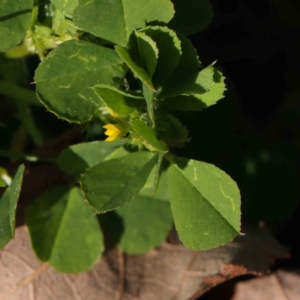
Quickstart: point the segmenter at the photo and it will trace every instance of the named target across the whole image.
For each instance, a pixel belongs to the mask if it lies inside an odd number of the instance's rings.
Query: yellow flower
[[[105,134],[106,135],[108,136],[105,141],[109,141],[108,142],[117,140],[118,138],[122,136],[124,132],[123,131],[117,124],[108,124],[102,127],[106,129]]]

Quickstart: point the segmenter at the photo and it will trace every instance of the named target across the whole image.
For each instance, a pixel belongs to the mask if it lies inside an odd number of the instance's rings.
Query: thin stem
[[[34,119],[31,114],[29,106],[19,101],[15,101],[15,103],[17,107],[19,115],[21,119],[32,139],[37,146],[41,145],[43,143],[43,139],[38,128],[37,127]]]
[[[38,100],[36,95],[34,91],[21,87],[9,81],[0,80],[0,94],[10,97],[14,99],[30,105],[41,106],[43,105],[38,101]]]
[[[167,152],[164,157],[165,159],[171,163],[171,164],[175,162],[175,159],[174,155],[169,152]]]
[[[158,155],[158,159],[156,167],[154,179],[153,186],[153,194],[154,196],[156,192],[158,187],[159,181],[160,172],[162,163],[164,156],[167,152],[159,152]]]

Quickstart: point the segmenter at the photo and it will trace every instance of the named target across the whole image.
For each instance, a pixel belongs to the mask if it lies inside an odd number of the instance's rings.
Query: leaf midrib
[[[135,178],[139,176],[139,174],[143,172],[146,167],[152,163],[152,161],[154,161],[156,156],[153,156],[150,160],[145,163],[141,169],[136,172],[134,176],[130,177],[128,180],[118,193],[111,198],[111,201],[107,202],[102,208],[106,209],[105,208],[106,204],[107,204],[113,201],[114,202],[116,198],[118,198],[120,194],[124,193],[123,192],[126,188],[131,182]],[[139,192],[131,199],[123,204],[120,205],[112,209],[109,209],[103,212],[105,212],[110,211],[118,208],[124,205],[125,205],[135,198],[139,193],[142,189],[142,187]],[[152,168],[150,171],[151,172]]]
[[[232,229],[236,232],[239,233],[235,228],[217,208],[202,194],[194,184],[193,185],[195,189],[203,198],[221,217],[225,222],[229,224]],[[183,174],[177,166],[175,166],[175,167],[182,176],[189,184],[190,185],[191,183],[187,177]]]
[[[56,232],[56,234],[53,241],[52,245],[53,245],[49,254],[48,262],[49,261],[50,261],[52,257],[53,251],[55,248],[55,247],[57,240],[58,234],[60,231],[61,225],[62,227],[63,219],[64,219],[66,215],[67,209],[71,201],[70,202],[72,192],[76,189],[71,189],[71,191],[70,189],[66,195],[67,197],[67,202],[64,210],[62,215],[61,216],[60,222]]]

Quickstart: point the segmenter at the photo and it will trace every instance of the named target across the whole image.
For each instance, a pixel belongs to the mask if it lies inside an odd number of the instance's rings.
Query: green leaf
[[[176,13],[174,17],[169,24],[170,28],[172,28],[177,31],[179,31],[186,35],[194,34],[203,29],[211,22],[213,15],[213,11],[212,6],[210,0],[184,0],[186,1],[178,0],[171,0],[174,4]]]
[[[80,0],[51,0],[52,3],[55,7],[56,8],[67,16],[67,17],[72,18],[74,10],[78,5],[78,1]]]
[[[171,81],[167,83],[165,87],[159,95],[158,98],[161,99],[175,96],[184,94],[185,95],[194,95],[198,94],[201,95],[207,92],[211,89],[214,84],[214,74],[215,70],[213,66],[211,65],[202,69],[200,72],[192,73],[184,79],[184,78],[180,82],[180,78],[176,76],[174,79],[175,85],[173,85]]]
[[[216,104],[218,100],[222,99],[224,96],[224,92],[226,89],[225,83],[224,81],[225,79],[221,72],[215,69],[214,72],[214,83],[210,90],[206,93],[201,95],[195,95],[201,102],[205,104],[206,107]]]
[[[203,94],[187,95],[182,95],[168,98],[164,99],[161,103],[164,108],[171,111],[177,110],[184,111],[200,111],[205,108],[217,103],[217,101],[224,97],[223,92],[224,94],[225,88],[224,78],[221,73],[215,69],[214,72],[214,83],[209,91]]]
[[[155,196],[156,201],[157,200],[169,202],[170,201],[168,185],[168,179],[167,172],[166,170],[162,171],[159,177],[158,182],[158,186],[155,192],[153,189],[153,184],[155,180],[157,165],[156,165],[151,172],[142,190],[141,190],[139,195],[150,198]],[[165,160],[162,162],[165,163]]]
[[[136,64],[132,59],[127,49],[123,48],[119,46],[115,46],[115,49],[118,54],[120,57],[126,64],[136,77],[140,79],[142,82],[143,83],[147,85],[150,89],[155,90],[152,84],[151,80],[145,70]]]
[[[91,118],[102,103],[91,87],[93,87],[97,84],[113,84],[115,78],[123,78],[125,71],[123,63],[114,50],[83,41],[72,40],[63,43],[53,50],[39,66],[35,75],[35,79],[37,86],[37,93],[40,99],[49,110],[60,117],[69,121],[77,122],[81,123],[87,121]]]
[[[18,202],[20,192],[23,178],[24,169],[24,165],[20,165],[9,187],[7,187],[0,199],[0,249],[4,247],[13,237],[14,239],[15,231],[15,222],[17,202]]]
[[[161,138],[163,140],[170,146],[180,148],[184,146],[184,145],[188,140],[188,131],[186,127],[182,125],[180,121],[172,115],[165,112],[161,112],[157,117],[157,133]]]
[[[61,39],[67,40],[73,37],[77,37],[77,28],[72,21],[66,18],[66,14],[63,14],[60,10],[56,9],[55,8],[54,13],[54,14],[52,18],[52,28],[55,33],[55,34],[59,35]]]
[[[172,227],[173,221],[169,202],[158,201],[155,196],[149,197],[139,195],[129,203],[113,212],[101,215],[101,220],[104,227],[117,246],[127,253],[134,254],[139,254],[148,252],[151,248],[159,246],[161,243],[167,236]]]
[[[109,154],[103,159],[103,161],[107,161],[113,159],[119,158],[129,154],[137,151],[137,147],[131,145],[125,144],[125,145],[118,148],[117,148]],[[127,142],[126,139],[125,141],[121,141],[123,142]],[[105,142],[107,143],[111,143],[111,142]]]
[[[126,141],[119,140],[113,142],[97,141],[86,143],[77,144],[69,147],[63,151],[61,153],[57,161],[60,168],[62,170],[67,174],[74,177],[77,177],[85,172],[87,169],[92,167],[97,164],[103,160],[117,149],[126,143]]]
[[[213,165],[198,161],[186,159],[178,159],[177,164],[170,167],[168,173],[171,207],[176,228],[184,245],[192,249],[199,250],[204,250],[219,246],[233,239],[240,231],[240,194],[236,183],[224,172]]]
[[[33,4],[33,0],[15,0],[11,1],[5,0],[0,0],[0,52],[7,51],[19,43],[24,39],[26,32],[30,26]]]
[[[129,202],[137,195],[144,185],[151,171],[157,160],[157,156],[150,152],[139,152],[102,162],[87,171],[83,176],[81,182],[81,187],[86,199],[98,214],[115,209]]]
[[[157,64],[155,72],[153,76],[153,82],[155,87],[161,85],[172,73],[179,61],[181,54],[181,43],[177,36],[175,32],[166,27],[158,26],[152,26],[142,29],[141,31],[151,38],[156,44],[159,51],[159,55]]]
[[[138,110],[142,109],[144,105],[144,101],[142,97],[133,95],[120,90],[112,86],[106,85],[98,85],[94,87],[96,93],[104,103],[107,107],[120,116],[126,117]]]
[[[139,53],[139,57],[143,67],[146,70],[149,77],[152,78],[156,68],[159,52],[156,44],[152,39],[151,37],[147,36],[144,32],[136,31],[135,33],[137,41]]]
[[[36,199],[26,211],[26,220],[29,230],[34,251],[40,260],[47,262],[58,271],[70,273],[74,273],[86,271],[98,260],[104,248],[102,233],[97,220],[89,206],[85,203],[79,189],[66,186],[58,186],[48,190]]]
[[[161,169],[164,157],[166,153],[167,152],[159,152],[158,155],[158,160],[156,166],[155,175],[154,173],[153,190],[153,191],[154,196],[156,192],[159,184],[160,175],[161,173]]]
[[[148,114],[152,123],[152,127],[155,127],[154,110],[154,100],[153,98],[154,94],[152,89],[147,86],[147,85],[143,83],[142,86],[143,94],[147,104],[147,108]]]
[[[146,27],[145,26],[150,23],[162,23],[167,24],[172,18],[174,14],[173,4],[168,0],[112,0],[93,1],[87,0],[81,0],[74,14],[74,23],[83,30],[93,34],[99,37],[124,47],[126,47],[131,35],[135,29]]]
[[[181,34],[176,33],[181,42],[181,48],[182,54],[180,58],[179,62],[171,75],[163,85],[160,93],[159,98],[163,98],[181,94],[182,92],[186,92],[186,87],[190,84],[194,84],[198,75],[199,71],[200,63],[196,50],[190,40]]]
[[[152,77],[155,71],[158,59],[158,49],[155,42],[153,41],[151,37],[147,36],[144,32],[136,31],[135,33],[137,41],[140,61],[143,67],[147,72],[149,78],[153,78]],[[147,108],[149,116],[152,122],[153,126],[155,126],[154,114],[153,105],[153,89],[149,88],[144,82],[143,85],[143,94],[147,104]]]
[[[146,147],[147,147],[151,150],[162,151],[164,152],[168,150],[167,145],[158,140],[153,129],[146,125],[143,121],[139,120],[136,119],[131,121],[132,128],[141,140],[142,139]]]

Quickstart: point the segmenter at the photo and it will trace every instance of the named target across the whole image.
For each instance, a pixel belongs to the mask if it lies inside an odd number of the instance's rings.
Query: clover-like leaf
[[[142,83],[146,84],[150,89],[155,90],[153,86],[150,78],[144,69],[141,67],[135,62],[134,62],[127,49],[119,46],[115,46],[115,49],[118,54],[120,57],[133,73],[134,75],[135,76],[142,81]]]
[[[158,60],[153,77],[153,83],[155,87],[159,86],[170,76],[177,65],[179,61],[181,54],[181,43],[179,39],[174,31],[166,27],[158,26],[150,26],[140,30],[148,36],[155,42],[159,52]]]
[[[157,160],[157,155],[150,152],[138,152],[117,158],[101,162],[90,169],[84,174],[81,180],[81,187],[85,197],[89,204],[94,208],[97,213],[101,213],[118,208],[132,200],[139,192],[143,187],[151,171]]]
[[[159,98],[164,98],[176,95],[179,95],[187,91],[187,86],[195,84],[195,82],[199,72],[200,62],[196,50],[190,40],[181,34],[177,33],[177,35],[181,42],[181,49],[182,53],[180,57],[179,61],[176,67],[170,76],[163,85],[160,93]]]
[[[34,251],[40,260],[47,262],[58,271],[70,273],[75,273],[88,270],[99,258],[104,249],[103,238],[97,219],[89,206],[85,203],[82,195],[79,189],[75,187],[71,187],[62,185],[50,189],[45,192],[34,201],[26,211],[26,222],[28,226]]]
[[[134,254],[147,253],[151,248],[159,246],[162,241],[164,240],[171,229],[173,222],[172,214],[169,202],[163,201],[152,195],[148,196],[138,195],[137,197],[124,206],[112,212],[102,215],[101,218],[104,227],[110,236],[120,249],[128,253]]]
[[[214,76],[215,70],[212,64],[204,68],[200,71],[192,72],[187,77],[181,77],[182,79],[181,81],[179,76],[174,76],[174,83],[178,83],[172,87],[171,81],[168,82],[166,86],[162,90],[158,96],[159,99],[162,99],[182,95],[201,95],[208,92],[214,84]]]
[[[225,80],[225,79],[221,72],[215,69],[214,72],[214,83],[210,90],[210,91],[201,95],[196,95],[196,96],[201,102],[205,104],[206,107],[216,104],[216,102],[224,97],[224,93],[226,89]]]
[[[51,1],[55,7],[56,8],[67,16],[67,17],[72,18],[73,14],[74,11],[78,4],[79,0],[51,0]]]
[[[181,95],[164,99],[162,102],[162,106],[168,110],[195,111],[199,111],[203,109],[212,105],[216,104],[218,100],[222,99],[224,96],[225,86],[224,77],[220,71],[214,69],[214,82],[210,90],[203,94]]]
[[[235,182],[223,171],[213,165],[198,161],[187,159],[176,159],[177,164],[173,164],[168,171],[170,198],[175,225],[180,237],[184,245],[192,249],[199,250],[203,250],[219,246],[230,241],[240,233],[240,195],[239,190]]]
[[[118,140],[113,142],[97,141],[86,143],[82,143],[73,145],[62,151],[57,161],[60,168],[62,170],[67,174],[74,177],[77,177],[82,174],[88,169],[92,167],[102,161],[107,157],[112,154],[115,150],[124,145],[127,141]]]
[[[39,98],[48,109],[60,117],[69,121],[81,123],[90,119],[103,103],[91,88],[98,84],[106,84],[111,85],[118,79],[123,78],[126,72],[122,61],[114,50],[84,41],[71,40],[63,43],[53,50],[39,66],[35,75],[35,79],[37,86],[37,93]]]
[[[128,116],[134,112],[138,110],[142,109],[145,103],[143,97],[134,95],[123,91],[112,86],[106,85],[98,85],[94,87],[96,93],[108,108],[118,115],[124,117]]]
[[[83,30],[93,34],[96,36],[124,47],[127,45],[134,30],[145,27],[148,23],[162,23],[166,24],[171,20],[174,15],[174,11],[173,4],[168,0],[112,0],[104,0],[100,1],[94,0],[80,0],[77,8],[74,14],[74,23]]]
[[[32,13],[33,4],[33,0],[16,0],[10,1],[4,0],[0,0],[0,52],[7,51],[22,41],[30,25]]]
[[[136,31],[135,33],[138,46],[139,57],[141,62],[149,77],[152,78],[156,68],[159,52],[156,44],[151,37],[140,31]]]

